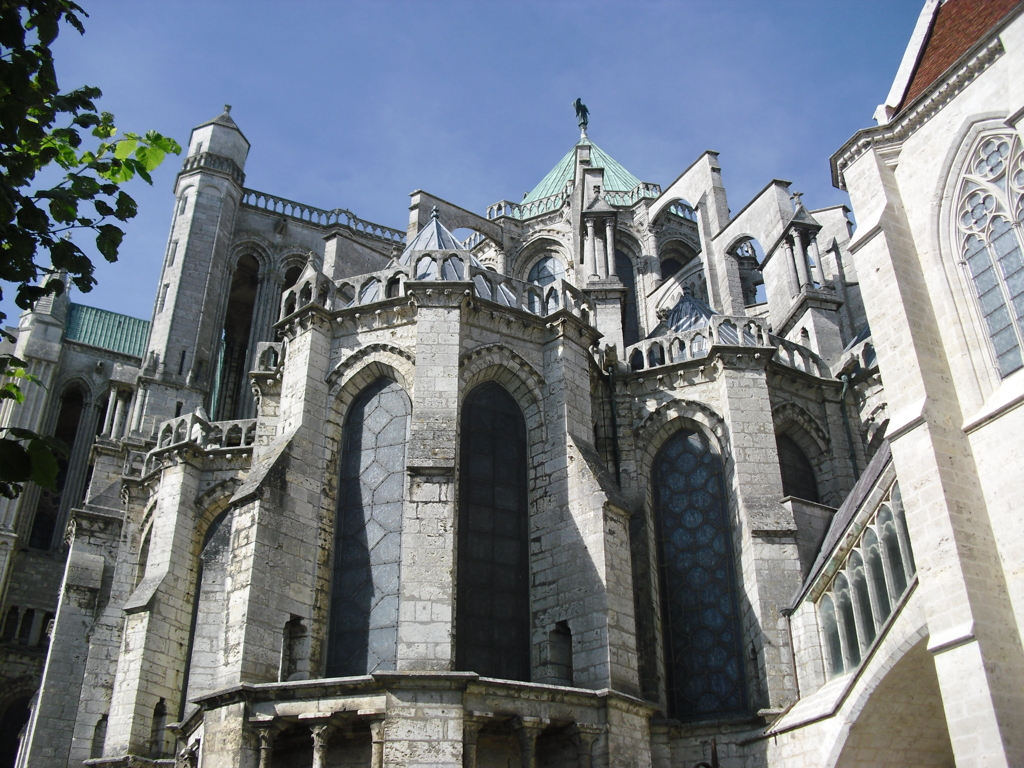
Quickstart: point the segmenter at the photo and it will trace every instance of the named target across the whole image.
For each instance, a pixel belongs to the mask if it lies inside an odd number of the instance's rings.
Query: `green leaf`
[[[31,480],[41,487],[56,491],[56,480],[59,470],[58,461],[48,444],[40,439],[34,439],[29,442],[27,451],[31,460]]]
[[[99,227],[99,233],[96,239],[96,244],[99,251],[108,261],[113,262],[117,260],[118,250],[124,235],[123,231],[117,227],[111,224],[104,224]]]
[[[119,190],[117,198],[115,215],[119,220],[126,221],[134,217],[137,213],[137,205],[133,198],[124,192]]]
[[[148,147],[144,146],[140,146],[135,152],[136,159],[142,164],[146,171],[151,171],[158,167],[162,162],[166,153],[162,150],[152,146]]]
[[[24,395],[19,386],[13,382],[9,382],[0,387],[0,399],[12,399],[19,404],[24,401]]]
[[[20,442],[6,438],[0,438],[0,481],[13,482],[23,482],[29,480],[32,476],[32,459],[28,451]]]
[[[115,211],[105,200],[95,200],[93,204],[98,214],[103,217],[115,215]]]
[[[123,160],[131,156],[132,153],[136,151],[139,143],[136,139],[124,139],[117,142],[116,145],[114,154],[117,159]]]

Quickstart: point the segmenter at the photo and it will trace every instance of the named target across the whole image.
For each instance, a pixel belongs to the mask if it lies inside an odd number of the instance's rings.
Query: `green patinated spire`
[[[642,182],[609,155],[588,139],[584,138],[576,146],[586,145],[591,147],[591,167],[604,169],[604,190],[624,192],[632,190]],[[575,145],[521,202],[527,203],[557,194],[563,190],[567,182],[575,177],[575,162],[576,148]]]

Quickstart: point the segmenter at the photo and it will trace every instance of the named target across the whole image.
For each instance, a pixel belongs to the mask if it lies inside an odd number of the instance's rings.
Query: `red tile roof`
[[[931,29],[906,92],[897,112],[913,101],[938,80],[941,75],[1013,10],[1022,4],[1021,0],[947,0],[937,10]]]

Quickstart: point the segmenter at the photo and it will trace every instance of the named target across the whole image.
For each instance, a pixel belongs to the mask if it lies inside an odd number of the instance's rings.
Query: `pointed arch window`
[[[527,452],[525,420],[516,401],[502,386],[490,381],[474,389],[463,401],[461,423],[456,632],[456,668],[476,672],[482,676],[524,681],[530,681],[529,561],[528,553]]]
[[[813,468],[806,455],[800,447],[792,438],[785,434],[778,434],[776,438],[784,495],[793,497],[817,503],[819,499],[817,484]]]
[[[659,560],[664,653],[670,716],[683,720],[696,720],[747,712],[742,639],[734,564],[733,539],[725,496],[722,460],[702,434],[684,428],[668,440],[659,452],[654,464],[654,498]]]
[[[326,676],[332,677],[361,675],[396,669],[401,536],[406,469],[406,454],[411,406],[408,396],[399,383],[384,376],[367,387],[354,402],[346,419],[337,513]]]
[[[565,270],[561,261],[553,256],[544,256],[531,269],[528,276],[528,282],[545,290],[541,291],[546,293],[546,287],[565,277]],[[535,294],[531,292],[528,299],[530,311],[539,314],[545,313],[545,302],[540,294]]]
[[[980,138],[972,150],[960,183],[956,213],[957,240],[961,265],[971,282],[1001,376],[1005,377],[1024,366],[1024,263],[1022,219],[1024,215],[1024,152],[1019,138],[1009,134],[990,134]]]

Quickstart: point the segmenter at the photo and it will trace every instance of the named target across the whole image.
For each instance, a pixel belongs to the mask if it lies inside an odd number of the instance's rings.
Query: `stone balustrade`
[[[561,209],[574,188],[574,182],[570,179],[561,191],[553,195],[526,203],[519,204],[504,200],[487,207],[487,219],[493,219],[504,216],[521,220],[525,220]]]
[[[771,346],[766,322],[759,318],[719,315],[714,315],[706,326],[647,339],[626,348],[624,359],[631,370],[641,370],[706,357],[712,345],[758,347]]]
[[[629,206],[634,204],[640,200],[646,198],[651,199],[656,198],[661,195],[662,191],[660,185],[646,182],[642,182],[631,190],[623,192],[619,191],[606,191],[604,197],[605,201],[611,205],[616,206]]]
[[[677,200],[668,207],[669,212],[684,219],[694,222],[697,221],[696,213],[690,205],[680,200]]]
[[[393,243],[404,244],[406,232],[361,219],[350,211],[340,208],[328,210],[318,208],[250,189],[244,189],[242,204],[323,227],[344,226],[367,236]]]
[[[208,152],[203,152],[189,156],[184,159],[181,172],[185,173],[200,168],[205,168],[226,173],[240,186],[244,183],[244,172],[231,158]]]
[[[476,297],[545,317],[563,308],[590,324],[594,311],[589,299],[577,288],[565,280],[557,280],[546,286],[540,286],[514,279],[491,270],[474,265],[468,252],[451,252],[440,251],[422,253],[409,268],[392,268],[339,282],[327,295],[318,297],[316,302],[330,311],[368,305],[381,301],[405,296],[406,281],[465,281],[473,282]],[[307,304],[314,303],[312,292],[306,297],[301,291],[290,291],[285,297],[282,317],[287,317]]]
[[[799,344],[771,335],[770,340],[777,348],[774,360],[792,368],[823,378],[832,378],[830,369],[823,359],[811,350]]]

